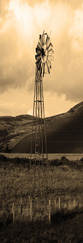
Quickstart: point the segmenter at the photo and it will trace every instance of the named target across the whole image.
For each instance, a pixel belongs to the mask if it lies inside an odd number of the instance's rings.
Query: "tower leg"
[[[42,77],[40,73],[41,72],[36,69],[35,81],[34,96],[33,111],[33,115],[35,118],[35,123],[34,128],[32,132],[32,152],[30,153],[35,153],[35,160],[41,160],[43,161],[44,159],[48,159],[47,150],[46,132],[45,121],[45,117],[44,104],[43,87]]]

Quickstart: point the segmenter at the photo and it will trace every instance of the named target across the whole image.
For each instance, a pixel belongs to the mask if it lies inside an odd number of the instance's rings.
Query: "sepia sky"
[[[0,0],[0,116],[7,115],[32,114],[33,100],[33,95],[35,76],[35,49],[39,38],[39,34],[42,34],[44,29],[50,36],[54,49],[54,63],[53,61],[52,66],[51,75],[47,74],[43,80],[44,91],[45,109],[46,116],[62,113],[68,110],[77,103],[81,102],[83,99],[83,0],[41,0]]]

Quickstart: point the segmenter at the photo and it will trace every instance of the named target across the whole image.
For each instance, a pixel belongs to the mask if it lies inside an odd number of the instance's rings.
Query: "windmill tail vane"
[[[44,104],[43,87],[43,83],[42,78],[43,78],[45,74],[49,73],[50,75],[51,65],[51,61],[53,61],[53,56],[54,52],[53,50],[53,46],[49,37],[48,34],[43,31],[43,35],[39,35],[39,40],[36,48],[35,61],[36,66],[35,81],[34,95],[33,110],[33,114],[35,118],[35,125],[32,129],[32,139],[31,154],[31,156],[33,152],[35,155],[35,159],[37,159],[39,158],[43,160],[48,158],[47,151],[47,145],[46,132],[45,115]]]

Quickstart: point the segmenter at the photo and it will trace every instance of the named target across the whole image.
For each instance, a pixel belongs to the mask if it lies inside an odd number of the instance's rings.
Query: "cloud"
[[[61,94],[65,94],[66,95],[66,99],[69,99],[75,101],[79,101],[83,99],[83,57],[83,51],[82,47],[80,51],[80,47],[78,42],[76,47],[73,42],[76,40],[74,40],[71,35],[70,38],[65,31],[63,37],[61,37],[61,40],[58,47],[58,43],[56,43],[56,50],[55,57],[55,61],[53,64],[52,72],[51,77],[51,84],[50,81],[50,76],[47,76],[45,79],[44,86],[45,90],[47,90],[53,93],[55,92],[56,93],[60,96]],[[79,50],[78,48],[79,46]]]
[[[63,3],[61,4],[66,4],[70,6],[72,7],[70,8],[76,9],[80,7],[81,5],[82,7],[83,1],[83,0],[78,0],[80,1],[76,0],[72,0],[74,1],[70,0],[66,1],[68,0],[48,0],[49,2],[55,5],[56,4]],[[27,0],[27,1],[28,1],[29,0]],[[35,1],[36,3],[36,0]]]
[[[75,100],[81,100],[83,96],[83,44],[83,10],[82,1],[79,1],[79,9],[78,6],[78,2],[76,1],[64,1],[41,1],[16,0],[4,1],[0,0],[1,7],[0,11],[1,15],[0,22],[0,92],[4,92],[10,88],[22,88],[26,87],[28,91],[31,91],[33,88],[35,76],[35,49],[38,39],[39,34],[45,29],[49,34],[51,30],[52,32],[51,37],[55,52],[54,57],[54,61],[52,70],[50,75],[46,75],[44,82],[44,87],[45,91],[49,91],[58,95],[65,94],[66,99]]]
[[[65,3],[69,5],[74,9],[75,9],[82,5],[83,1],[83,0],[78,0],[80,1],[76,0],[71,1],[73,0],[66,1],[68,0],[47,0],[48,3],[56,5],[60,3],[64,4]],[[27,3],[31,6],[33,7],[35,5],[40,4],[40,0],[22,0],[23,3]],[[45,0],[41,0],[41,3],[45,2]]]
[[[31,109],[33,105],[32,100],[33,102],[31,93],[26,90],[28,89],[22,89],[24,88],[20,89],[21,88],[14,89],[10,88],[12,89],[9,89],[3,93],[0,94],[0,114],[1,116],[6,115],[13,115],[15,116],[19,114],[26,114],[28,109],[29,110]]]
[[[31,5],[33,7],[35,5],[40,4],[40,0],[22,0],[23,3],[28,3],[30,7]],[[41,3],[45,2],[45,0],[41,0]]]
[[[26,47],[26,42],[21,33],[20,30],[18,31],[19,26],[16,20],[15,18],[14,20],[14,15],[11,13],[7,12],[7,16],[6,21],[4,17],[2,27],[0,33],[0,91],[4,91],[6,89],[10,87],[20,87],[24,86],[29,78],[31,77],[32,73],[32,69],[31,67],[33,62],[33,58],[31,58],[30,49],[31,49],[30,40],[28,44],[28,38],[27,41],[27,45]]]

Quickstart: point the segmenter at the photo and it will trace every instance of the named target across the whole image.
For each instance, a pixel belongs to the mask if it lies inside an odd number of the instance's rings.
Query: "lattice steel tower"
[[[44,74],[49,73],[50,73],[51,66],[51,62],[53,59],[53,55],[54,51],[53,50],[53,46],[49,37],[48,34],[43,31],[43,34],[39,36],[39,40],[36,49],[36,56],[35,54],[36,64],[35,80],[34,95],[33,112],[33,116],[35,116],[36,122],[35,121],[35,126],[33,126],[32,139],[32,146],[31,153],[35,152],[35,159],[40,158],[43,160],[48,158],[47,151],[46,131],[45,124],[45,116],[44,105],[43,86],[43,80]]]

